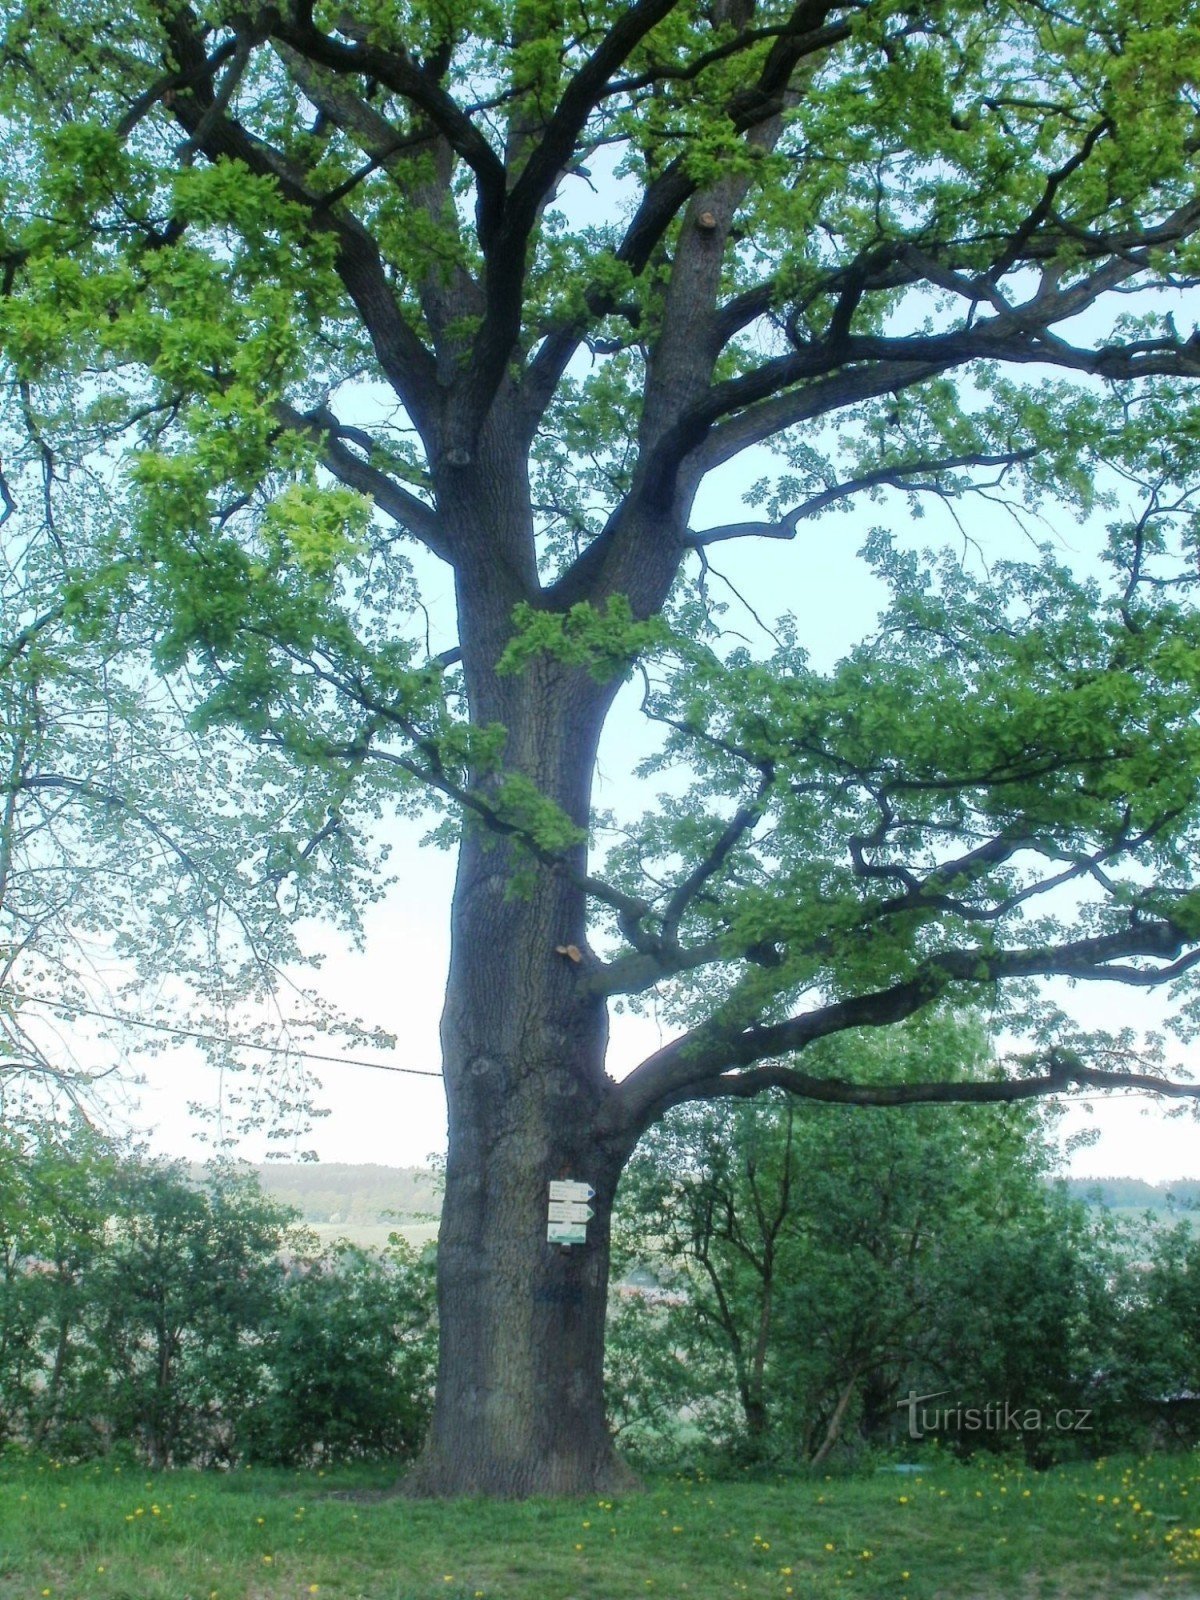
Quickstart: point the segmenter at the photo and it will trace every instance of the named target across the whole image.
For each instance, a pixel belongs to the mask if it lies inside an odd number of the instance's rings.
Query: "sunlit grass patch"
[[[108,1465],[71,1466],[10,1460],[0,1468],[0,1600],[431,1600],[624,1600],[647,1595],[699,1600],[737,1596],[932,1600],[968,1596],[975,1600],[1113,1600],[1150,1592],[1200,1597],[1200,1456],[1179,1456],[1082,1464],[1037,1474],[1011,1463],[935,1464],[918,1473],[712,1481],[701,1474],[654,1477],[639,1494],[514,1504],[465,1500],[443,1504],[347,1494],[390,1485],[386,1468],[316,1474],[269,1471],[151,1473]]]

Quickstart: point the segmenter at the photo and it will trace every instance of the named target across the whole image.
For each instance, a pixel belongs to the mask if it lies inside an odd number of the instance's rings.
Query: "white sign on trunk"
[[[585,1202],[595,1196],[595,1190],[585,1182],[573,1180],[551,1180],[549,1184],[549,1200],[554,1201],[566,1201]]]
[[[548,1242],[564,1245],[586,1244],[586,1224],[594,1215],[594,1211],[587,1203],[596,1193],[587,1182],[561,1179],[549,1181],[549,1192],[547,1235]]]
[[[582,1244],[586,1243],[586,1223],[549,1221],[547,1225],[547,1241],[561,1245]]]

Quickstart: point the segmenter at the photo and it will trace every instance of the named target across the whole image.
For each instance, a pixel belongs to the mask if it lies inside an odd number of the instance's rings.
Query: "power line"
[[[399,1066],[314,1052],[298,1048],[257,1042],[231,1036],[224,1037],[116,1012],[109,1012],[0,987],[0,996],[26,1003],[42,1005],[70,1016],[80,1015],[164,1033],[175,1037],[277,1055],[296,1056],[303,1059],[405,1075],[413,1075],[441,1079],[443,1075],[440,1071]]]
[[[176,1037],[276,1055],[295,1056],[306,1060],[398,1074],[442,1079],[444,1075],[438,1070],[406,1067],[315,1052],[298,1048],[257,1042],[233,1036],[220,1036],[137,1017],[125,1013],[109,1012],[0,987],[0,996],[53,1009],[70,1016],[80,1015],[163,1033]],[[1075,1105],[1086,1103],[1110,1103],[1110,1092],[1097,1094],[1070,1096],[1069,1103]],[[1158,1098],[1157,1091],[1144,1089],[1130,1091],[1114,1086],[1112,1092],[1126,1098]]]

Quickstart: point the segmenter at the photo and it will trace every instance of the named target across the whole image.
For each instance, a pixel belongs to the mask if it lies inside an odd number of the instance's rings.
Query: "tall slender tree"
[[[851,1082],[804,1070],[803,1047],[841,1028],[894,1022],[950,992],[971,997],[1052,974],[1146,986],[1183,977],[1200,958],[1196,860],[1198,628],[1192,608],[1199,354],[1186,309],[1200,270],[1196,165],[1200,12],[1194,3],[905,0],[635,0],[635,4],[454,0],[228,0],[4,0],[1,327],[5,356],[51,430],[74,426],[127,464],[129,516],[112,546],[112,594],[150,609],[160,663],[207,673],[209,718],[231,718],[310,769],[392,779],[399,806],[431,790],[462,820],[443,1040],[450,1140],[440,1251],[441,1362],[435,1423],[413,1485],[428,1492],[586,1490],[619,1477],[602,1413],[601,1364],[611,1194],[637,1136],[674,1102],[774,1087],[851,1103],[1018,1097],[1082,1085],[1161,1082],[1056,1046],[1027,1072],[972,1085]],[[764,662],[704,639],[694,572],[723,541],[786,539],[863,495],[883,496],[893,519],[930,495],[1020,517],[1046,500],[1089,514],[1113,500],[1108,545],[1077,579],[1048,553],[1016,564],[927,566],[879,533],[863,553],[894,589],[886,626],[827,676],[812,669],[794,633]],[[630,669],[646,673],[645,706],[696,783],[620,838],[605,865],[587,835],[597,742]],[[655,988],[692,1021],[619,1084],[604,1070],[609,1004]],[[413,581],[429,556],[452,572],[458,637],[440,655],[426,641]],[[547,1245],[547,1182],[568,1175],[597,1190],[586,1246]],[[762,477],[734,521],[706,525],[707,486],[743,466]],[[47,375],[69,379],[70,406],[55,403]],[[803,546],[778,567],[804,581]]]

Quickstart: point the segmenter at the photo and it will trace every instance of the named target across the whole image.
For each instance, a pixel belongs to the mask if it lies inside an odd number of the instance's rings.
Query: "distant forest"
[[[358,1225],[430,1219],[439,1215],[441,1202],[439,1175],[424,1167],[396,1168],[345,1163],[267,1164],[255,1168],[265,1193],[296,1209],[304,1222]],[[1064,1181],[1068,1194],[1090,1205],[1117,1210],[1177,1212],[1200,1206],[1200,1179],[1165,1180],[1155,1183],[1131,1177],[1116,1176],[1097,1179],[1074,1178]]]
[[[1066,1179],[1066,1191],[1073,1197],[1092,1205],[1121,1210],[1183,1211],[1200,1206],[1200,1179],[1163,1180],[1155,1184],[1131,1177],[1108,1177],[1096,1179]]]

